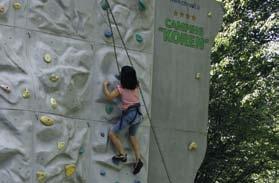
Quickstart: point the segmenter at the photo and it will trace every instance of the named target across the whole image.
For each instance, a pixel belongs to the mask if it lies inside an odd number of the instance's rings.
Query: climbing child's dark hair
[[[120,81],[123,88],[133,90],[137,88],[139,84],[137,79],[136,72],[134,68],[130,66],[123,66],[121,69],[120,77]]]

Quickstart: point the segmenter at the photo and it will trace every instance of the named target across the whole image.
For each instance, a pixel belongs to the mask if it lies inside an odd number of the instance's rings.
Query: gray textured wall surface
[[[139,130],[138,136],[140,140],[141,151],[145,165],[140,174],[134,177],[131,172],[134,161],[132,152],[124,131],[122,136],[129,158],[127,164],[115,165],[110,161],[114,151],[108,139],[108,130],[121,114],[118,108],[119,101],[107,102],[102,93],[102,80],[109,79],[115,86],[117,70],[111,38],[107,38],[104,33],[110,30],[105,11],[100,6],[101,0],[0,0],[0,183],[7,183],[120,183],[169,182],[159,151],[161,149],[171,181],[175,183],[192,182],[203,158],[206,147],[206,140],[209,70],[209,52],[214,38],[220,26],[222,13],[219,5],[214,0],[169,0],[159,1],[149,0],[110,0],[112,10],[137,72],[149,112],[152,104],[152,123],[159,143],[155,142],[154,134],[150,132],[150,125],[143,107],[145,119]],[[128,60],[115,27],[114,23],[112,27],[116,42],[118,59],[121,66],[129,64]],[[194,141],[192,150],[187,146]],[[168,18],[178,22],[165,21]],[[201,26],[204,33],[199,32]],[[151,99],[152,87],[154,91]],[[154,19],[155,7],[156,15]]]
[[[111,38],[107,38],[104,33],[110,30],[106,15],[100,4],[101,0],[0,0],[0,123],[0,183],[80,183],[84,182],[91,183],[132,182],[147,182],[148,167],[150,123],[145,119],[139,130],[138,134],[145,165],[141,173],[136,176],[131,173],[134,160],[131,148],[125,137],[125,132],[122,136],[129,158],[127,163],[122,165],[116,165],[111,162],[114,151],[108,139],[108,130],[121,114],[118,108],[119,101],[107,102],[103,96],[102,83],[106,78],[115,85],[117,81],[115,77],[117,70]],[[142,5],[139,1],[121,0],[110,0],[111,7],[138,74],[149,110],[151,106],[151,95],[153,60],[154,6],[154,0],[145,1]],[[121,67],[129,63],[114,24],[112,26],[116,41],[118,59]]]
[[[152,104],[152,123],[154,127],[155,134],[151,133],[150,150],[149,178],[147,182],[154,183],[192,183],[203,159],[206,149],[208,114],[209,84],[210,50],[215,37],[221,25],[223,12],[220,4],[213,0],[165,0],[163,1],[156,1],[154,57]],[[162,161],[161,153],[166,164],[164,165]]]

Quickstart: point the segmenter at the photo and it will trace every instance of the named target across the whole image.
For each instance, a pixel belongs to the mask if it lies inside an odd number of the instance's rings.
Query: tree
[[[209,183],[213,182],[224,183],[252,183],[256,182],[279,183],[279,66],[279,35],[279,15],[278,10],[279,4],[277,0],[223,0],[225,12],[222,29],[216,38],[211,57],[212,58],[209,115],[208,146],[205,158],[194,182],[201,183]]]

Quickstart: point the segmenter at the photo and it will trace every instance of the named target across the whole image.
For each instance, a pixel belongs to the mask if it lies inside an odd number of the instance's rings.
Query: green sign
[[[208,41],[209,40],[204,38],[204,31],[202,27],[200,27],[182,22],[175,20],[170,19],[166,19],[165,22],[165,27],[160,27],[159,30],[163,33],[163,37],[164,41],[176,44],[182,45],[182,46],[194,48],[199,49],[204,49],[206,43],[207,45]]]

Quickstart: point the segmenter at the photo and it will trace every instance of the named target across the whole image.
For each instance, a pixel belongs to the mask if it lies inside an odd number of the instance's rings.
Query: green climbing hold
[[[106,176],[106,172],[104,170],[100,170],[100,175],[102,176]]]
[[[85,149],[82,145],[82,147],[80,147],[79,152],[80,156],[81,155],[85,153]]]
[[[109,9],[109,5],[107,1],[108,0],[102,0],[100,3],[103,10],[108,10]]]
[[[105,110],[107,114],[111,114],[113,111],[113,106],[109,104],[107,106],[106,104]]]
[[[146,6],[144,0],[138,0],[139,10],[141,11],[145,11],[146,10]]]
[[[141,34],[140,33],[136,33],[135,37],[137,42],[140,43],[144,42],[143,41],[143,38]]]

